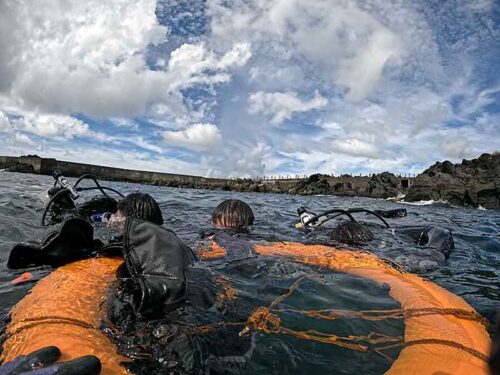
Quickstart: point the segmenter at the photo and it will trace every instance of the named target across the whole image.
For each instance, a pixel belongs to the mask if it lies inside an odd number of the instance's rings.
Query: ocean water
[[[403,205],[383,200],[326,196],[298,196],[169,188],[116,182],[102,182],[125,193],[144,191],[154,196],[162,208],[166,226],[193,247],[201,247],[200,232],[210,230],[211,211],[222,201],[229,198],[239,198],[251,204],[256,218],[251,237],[271,241],[317,242],[338,245],[329,239],[327,228],[314,232],[298,230],[293,226],[297,219],[296,209],[302,205],[318,213],[333,208],[365,207],[372,210],[381,209],[407,208],[408,217],[388,220],[392,227],[437,225],[452,230],[455,242],[455,249],[447,261],[434,267],[413,267],[402,260],[402,265],[464,298],[481,314],[493,323],[500,299],[500,211],[463,209],[442,204],[415,206]],[[383,356],[370,349],[364,352],[285,334],[254,334],[249,347],[242,353],[231,355],[231,360],[238,363],[233,372],[240,373],[268,373],[312,374],[325,372],[352,374],[357,373],[376,374],[386,372],[399,350],[393,350]],[[8,270],[5,266],[10,249],[14,243],[39,236],[41,215],[48,199],[46,193],[53,183],[52,177],[0,172],[0,312],[5,318],[14,304],[22,298],[34,284],[28,283],[14,286],[10,282],[23,272]],[[305,280],[287,299],[285,305],[291,309],[336,309],[353,310],[398,308],[398,304],[389,297],[387,291],[368,280],[324,270],[311,270],[322,277]],[[402,336],[404,328],[402,322],[397,320],[387,320],[375,322],[346,319],[331,321],[320,320],[293,313],[284,313],[280,316],[283,326],[296,331],[313,330],[341,336],[360,335],[377,332],[390,336]],[[259,275],[241,275],[237,267],[223,272],[244,299],[270,301],[289,289],[296,279],[295,270],[284,263],[277,265],[282,275],[269,285],[265,285]],[[418,246],[391,230],[385,228],[369,215],[359,214],[355,218],[367,223],[377,239],[363,248],[384,258],[398,262],[419,251]],[[52,271],[47,266],[31,270],[38,278]],[[107,236],[104,232],[97,230],[98,235]]]

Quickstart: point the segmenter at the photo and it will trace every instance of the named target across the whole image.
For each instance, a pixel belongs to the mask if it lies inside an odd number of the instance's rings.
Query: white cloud
[[[201,167],[196,163],[192,163],[175,158],[159,156],[153,158],[149,152],[142,152],[124,149],[117,149],[103,145],[102,147],[74,147],[70,148],[66,147],[54,146],[45,147],[42,154],[46,157],[51,157],[62,160],[77,162],[82,162],[82,155],[85,156],[85,163],[116,167],[137,170],[154,171],[184,174],[188,171],[193,174],[198,175],[206,175],[206,169]],[[20,149],[12,148],[12,154],[19,155],[21,151]]]
[[[23,143],[27,145],[34,146],[35,144],[26,134],[20,133],[16,133],[14,138],[16,142],[21,143]]]
[[[43,0],[39,2],[3,2],[0,14],[0,45],[2,52],[0,56],[0,73],[4,73],[0,83],[0,94],[8,95],[10,102],[28,111],[36,110],[47,113],[61,114],[82,113],[95,117],[124,117],[146,115],[155,105],[168,108],[170,116],[182,115],[186,112],[179,89],[200,83],[212,85],[230,80],[229,69],[244,65],[251,55],[250,46],[244,43],[238,43],[217,54],[202,44],[185,44],[172,52],[167,68],[152,71],[147,64],[147,47],[166,41],[167,28],[158,24],[155,13],[156,0],[124,1],[66,1],[62,10],[57,0]]]
[[[62,10],[58,0],[0,1],[0,132],[6,133],[1,147],[26,152],[33,147],[15,140],[18,133],[37,141],[54,155],[66,155],[55,147],[72,149],[67,156],[79,161],[74,149],[90,154],[96,163],[127,167],[134,165],[149,169],[178,168],[168,156],[171,146],[184,148],[175,151],[184,172],[226,176],[274,174],[285,171],[292,173],[384,171],[414,172],[444,158],[458,159],[500,149],[498,118],[494,113],[499,91],[495,73],[499,36],[494,17],[497,4],[490,0],[455,0],[438,4],[375,0],[357,1],[303,0],[217,0],[163,1],[156,4],[155,0],[66,1]],[[113,157],[107,158],[105,152],[91,151],[105,147]],[[306,126],[291,123],[290,119],[301,119]],[[256,126],[264,121],[278,126]],[[148,162],[148,158],[166,163]]]
[[[6,115],[1,111],[0,112],[0,132],[10,132],[12,127],[11,126],[10,122]]]
[[[169,75],[173,78],[170,84],[170,89],[176,89],[185,87],[196,84],[208,84],[223,83],[230,80],[230,76],[225,70],[230,68],[244,65],[251,56],[250,48],[248,44],[244,43],[238,43],[228,52],[219,58],[203,44],[184,44],[172,52],[168,67]],[[208,73],[208,71],[216,71],[213,73]]]
[[[69,116],[57,115],[47,115],[30,113],[23,117],[23,118],[16,121],[20,128],[27,132],[44,137],[52,137],[57,136],[69,139],[71,139],[77,136],[88,136],[91,132],[87,124],[79,120]]]
[[[470,10],[474,12],[488,12],[492,10],[494,6],[494,1],[492,0],[471,0],[467,2],[466,7]]]
[[[230,3],[220,0],[208,2],[210,14],[212,18],[212,36],[219,42],[233,43],[243,40],[259,45],[265,53],[272,55],[271,65],[276,67],[277,60],[293,66],[293,60],[304,59],[316,65],[315,74],[325,82],[347,87],[349,99],[361,100],[371,92],[382,76],[384,67],[399,64],[404,53],[402,36],[380,22],[379,17],[366,11],[353,2],[334,2],[327,0],[313,0],[305,2],[300,0],[254,0],[250,2],[239,0]],[[253,70],[254,77],[258,70]]]
[[[110,118],[110,120],[113,124],[114,125],[120,128],[127,128],[133,130],[138,130],[139,128],[139,124],[135,121],[131,119],[125,118]]]
[[[199,151],[212,149],[221,145],[222,137],[219,130],[216,125],[199,123],[200,124],[194,124],[183,130],[175,131],[167,131],[163,132],[164,142],[169,145]]]
[[[4,131],[16,130],[17,132],[14,138],[18,137],[19,132],[28,133],[53,140],[67,141],[75,138],[85,138],[100,142],[115,142],[115,138],[104,133],[91,130],[88,124],[80,120],[70,116],[47,114],[43,114],[34,112],[24,113],[22,116],[15,112],[15,116],[10,120],[0,111],[0,132],[3,126],[7,126]],[[24,133],[23,136],[27,137]]]
[[[332,141],[332,151],[338,153],[342,153],[353,156],[359,156],[372,158],[377,159],[381,157],[381,153],[379,149],[373,144],[353,138],[349,139],[339,140]]]
[[[319,109],[326,106],[328,104],[328,100],[320,95],[316,91],[314,98],[304,101],[297,97],[297,93],[282,93],[278,92],[272,93],[261,92],[252,93],[249,98],[250,105],[249,110],[252,113],[262,113],[271,116],[271,123],[278,125],[282,123],[283,121],[292,117],[294,112],[306,112],[315,109]]]

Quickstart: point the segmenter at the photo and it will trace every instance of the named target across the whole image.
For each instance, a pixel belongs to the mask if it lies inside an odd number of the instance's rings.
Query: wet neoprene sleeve
[[[66,220],[59,224],[54,225],[46,229],[37,241],[30,241],[16,244],[12,249],[10,253],[7,265],[9,268],[16,269],[44,265],[59,266],[77,260],[88,258],[99,243],[93,239],[93,227],[89,222],[80,218],[74,217]]]
[[[142,313],[152,313],[160,309],[164,311],[174,309],[186,296],[186,268],[193,260],[193,251],[177,237],[175,233],[167,229],[152,223],[128,217],[126,221],[123,240],[123,253],[127,270],[130,276],[137,285],[140,292],[135,298],[136,310]]]

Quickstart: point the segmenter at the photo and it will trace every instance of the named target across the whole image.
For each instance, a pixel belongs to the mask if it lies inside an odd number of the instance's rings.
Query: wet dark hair
[[[343,243],[361,244],[370,241],[374,239],[374,234],[365,226],[357,222],[347,221],[338,225],[330,234],[330,238]]]
[[[155,224],[162,225],[164,221],[163,220],[162,213],[158,204],[153,197],[146,193],[131,193],[122,200],[118,202],[118,209],[123,215],[154,223]]]
[[[212,213],[212,224],[217,227],[236,228],[244,227],[253,224],[254,220],[254,215],[252,210],[249,205],[242,201],[237,199],[231,199],[220,203]]]

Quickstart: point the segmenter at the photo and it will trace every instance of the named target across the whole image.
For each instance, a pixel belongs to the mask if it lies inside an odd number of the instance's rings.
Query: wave
[[[404,199],[406,195],[407,194],[399,193],[398,192],[397,196],[391,197],[384,199],[387,201],[398,202]]]
[[[409,202],[403,200],[399,201],[397,203],[416,206],[436,205],[445,205],[450,206],[449,202],[445,200],[425,200],[413,202]]]

